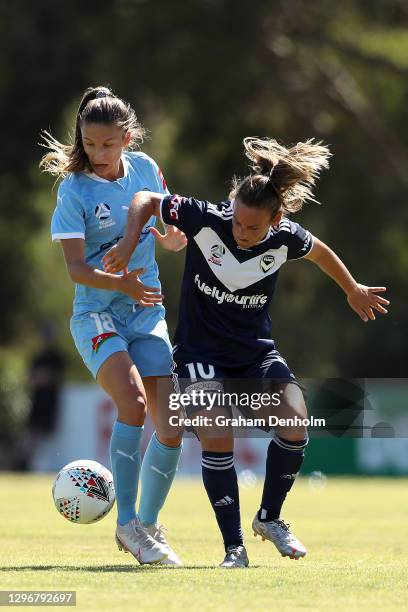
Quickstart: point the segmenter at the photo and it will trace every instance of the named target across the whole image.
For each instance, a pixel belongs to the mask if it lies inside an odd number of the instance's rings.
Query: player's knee
[[[281,417],[289,423],[304,427],[308,417],[307,408],[302,398],[302,401],[295,399],[293,402],[289,399],[284,399],[279,408],[278,412]]]
[[[300,427],[290,426],[286,427],[276,428],[276,432],[279,437],[283,439],[288,441],[299,442],[305,440],[308,436],[306,427]]]
[[[129,394],[128,396],[124,396],[116,401],[118,409],[118,414],[119,418],[125,416],[129,419],[140,421],[141,419],[143,422],[146,415],[146,398],[142,394],[137,393],[133,394]]]
[[[232,452],[234,447],[234,442],[233,438],[209,438],[203,439],[200,437],[201,446],[203,451],[216,452]]]
[[[308,419],[306,404],[302,401],[286,401],[282,408],[283,424],[276,429],[276,433],[281,437],[289,441],[294,441],[298,442],[307,438],[307,417]]]

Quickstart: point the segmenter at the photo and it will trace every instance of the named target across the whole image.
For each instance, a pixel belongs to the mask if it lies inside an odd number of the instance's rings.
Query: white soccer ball
[[[53,485],[52,493],[55,505],[62,516],[73,523],[84,524],[94,523],[106,516],[111,509],[115,500],[115,496],[112,473],[98,462],[90,460],[78,460],[68,464],[60,470]]]

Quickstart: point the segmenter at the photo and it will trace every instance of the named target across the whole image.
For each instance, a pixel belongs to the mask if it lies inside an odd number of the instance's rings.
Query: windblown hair
[[[230,199],[238,199],[247,206],[252,206],[270,209],[272,219],[281,209],[285,213],[292,213],[300,210],[306,201],[318,202],[314,197],[313,188],[321,170],[329,166],[328,160],[331,154],[327,146],[312,139],[297,144],[289,148],[280,145],[276,140],[267,138],[247,137],[243,142],[246,156],[250,161],[251,173],[243,179],[234,178]]]
[[[123,129],[124,134],[129,132],[131,136],[130,142],[127,148],[132,149],[136,148],[143,142],[145,131],[142,125],[138,122],[135,112],[130,105],[114,94],[108,87],[88,88],[84,93],[77,112],[74,135],[69,144],[62,144],[46,131],[42,131],[42,145],[50,150],[44,155],[40,163],[40,168],[58,178],[64,177],[68,174],[91,170],[88,158],[84,150],[82,141],[81,126],[85,123],[113,124]]]

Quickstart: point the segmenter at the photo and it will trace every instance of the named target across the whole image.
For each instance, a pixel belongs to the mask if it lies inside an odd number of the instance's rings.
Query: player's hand
[[[123,270],[127,267],[129,261],[132,254],[132,250],[126,241],[122,238],[118,243],[111,248],[103,257],[102,260],[105,272],[110,273],[115,273],[119,272]]]
[[[176,252],[182,250],[187,244],[187,239],[184,233],[180,230],[174,226],[167,226],[166,233],[162,235],[155,227],[151,227],[150,231],[158,242],[162,245],[161,246],[167,250]]]
[[[144,285],[139,276],[146,270],[142,269],[136,269],[120,277],[119,290],[127,295],[136,301],[141,305],[145,307],[150,307],[162,302],[164,296],[160,293],[160,289]]]
[[[369,287],[359,284],[357,284],[355,288],[347,295],[347,300],[350,306],[360,317],[365,323],[370,319],[375,320],[374,310],[386,315],[388,311],[384,307],[390,304],[389,300],[375,294],[381,293],[386,291],[386,287]]]

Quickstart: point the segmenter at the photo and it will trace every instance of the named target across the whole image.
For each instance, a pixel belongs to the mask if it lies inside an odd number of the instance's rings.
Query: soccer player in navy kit
[[[141,232],[139,248],[129,260],[129,271],[120,276],[104,273],[101,258],[124,234],[129,206],[135,193],[144,189],[168,193],[162,174],[154,160],[141,152],[130,151],[143,139],[144,131],[131,107],[104,86],[85,90],[77,113],[73,145],[63,145],[46,133],[44,142],[51,151],[44,156],[40,167],[63,180],[58,188],[58,199],[51,226],[53,240],[61,242],[69,274],[76,284],[71,331],[77,348],[84,362],[101,387],[113,398],[118,410],[118,418],[113,427],[110,450],[118,513],[116,541],[120,549],[131,552],[140,563],[182,564],[167,543],[156,519],[174,478],[181,449],[181,436],[167,439],[158,428],[151,438],[141,466],[140,448],[146,405],[157,424],[157,414],[161,409],[156,387],[159,377],[171,384],[172,350],[168,336],[157,265],[154,256],[154,238],[148,231],[157,219],[149,218]],[[182,233],[170,227],[162,241],[164,248],[177,251],[187,242]],[[142,489],[138,515],[135,508],[140,473]]]
[[[375,319],[374,310],[384,314],[389,301],[377,294],[385,291],[386,287],[368,287],[357,283],[337,255],[327,245],[284,215],[300,210],[305,201],[314,199],[312,189],[321,169],[328,167],[329,151],[326,147],[311,140],[286,148],[271,139],[245,138],[245,152],[251,163],[249,176],[235,182],[228,201],[216,204],[178,196],[142,193],[136,194],[129,211],[127,230],[124,239],[104,256],[105,270],[116,273],[125,266],[146,220],[152,214],[160,216],[165,223],[174,225],[187,234],[188,243],[174,353],[178,378],[189,380],[189,390],[204,380],[208,383],[213,379],[269,379],[280,393],[282,410],[286,418],[307,418],[307,412],[302,392],[286,362],[277,351],[271,336],[271,322],[268,313],[280,268],[287,261],[304,257],[317,265],[338,283],[345,293],[349,304],[364,321]],[[272,541],[282,555],[297,559],[306,554],[306,549],[280,517],[282,505],[300,469],[308,439],[305,426],[278,426],[274,431],[267,453],[265,481],[261,503],[252,525],[254,534]],[[233,461],[233,441],[231,436],[213,437],[204,427],[197,431],[202,445],[202,471],[204,484],[223,537],[226,555],[221,568],[247,567],[248,563],[241,530],[237,478]]]

